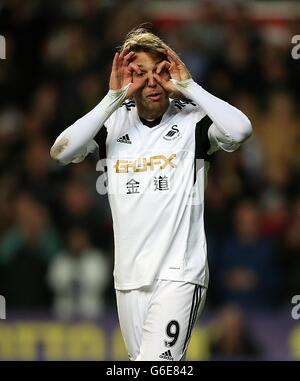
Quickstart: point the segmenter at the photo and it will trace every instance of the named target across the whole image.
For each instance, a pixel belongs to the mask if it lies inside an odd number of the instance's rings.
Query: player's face
[[[145,85],[134,94],[134,98],[138,111],[139,115],[145,118],[154,119],[161,116],[167,109],[169,105],[169,100],[167,92],[159,85],[154,77],[157,66],[162,60],[158,57],[149,53],[141,52],[137,52],[133,62],[138,65],[142,72],[140,75],[134,73],[133,81],[136,76],[145,77]],[[160,76],[168,80],[169,76],[167,71],[161,71]]]

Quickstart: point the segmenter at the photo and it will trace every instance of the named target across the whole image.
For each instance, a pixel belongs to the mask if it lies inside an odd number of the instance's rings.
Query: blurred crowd
[[[251,120],[255,134],[236,153],[217,152],[212,160],[206,193],[205,217],[210,271],[210,286],[206,308],[216,310],[227,305],[234,306],[224,312],[224,335],[212,345],[215,352],[224,346],[234,354],[234,337],[226,339],[227,326],[235,325],[239,335],[242,311],[252,310],[272,311],[290,304],[291,296],[300,292],[300,122],[297,112],[300,96],[300,62],[291,58],[291,35],[300,34],[300,16],[269,30],[250,17],[249,4],[208,2],[196,2],[193,20],[165,20],[150,13],[151,2],[145,2],[145,7],[134,1],[69,0],[63,2],[24,0],[0,1],[0,34],[6,37],[7,59],[0,61],[0,280],[0,294],[5,295],[8,309],[16,311],[51,311],[64,319],[73,316],[98,317],[115,307],[112,272],[113,264],[113,234],[111,217],[106,196],[97,194],[96,181],[100,174],[96,169],[96,157],[88,157],[83,163],[62,167],[50,160],[49,150],[59,133],[96,105],[107,92],[112,56],[131,28],[145,21],[152,22],[154,31],[178,52],[197,82],[209,91],[241,109]],[[246,337],[244,343],[245,351],[258,351]]]

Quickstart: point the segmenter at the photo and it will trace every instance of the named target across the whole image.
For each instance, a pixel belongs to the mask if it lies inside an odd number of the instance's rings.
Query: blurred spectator
[[[23,164],[20,170],[18,188],[24,189],[38,199],[50,206],[54,195],[50,191],[53,187],[54,178],[50,172],[49,143],[44,137],[38,137],[32,139],[25,148],[24,151],[23,157],[21,157]]]
[[[280,302],[280,290],[281,284],[278,254],[274,242],[262,235],[260,229],[260,211],[256,202],[248,200],[244,200],[237,204],[234,215],[234,219],[233,234],[229,234],[220,251],[218,263],[216,269],[214,269],[217,273],[219,296],[221,302],[226,303],[234,303],[246,309],[270,309]]]
[[[8,305],[11,310],[44,309],[48,308],[50,304],[50,294],[46,282],[46,272],[48,263],[56,254],[60,247],[60,240],[56,231],[51,225],[46,208],[29,194],[21,193],[15,198],[14,217],[13,225],[4,235],[0,242],[0,273],[1,291],[6,297]]]
[[[144,22],[149,22],[150,15],[144,15],[145,8],[140,6],[140,2],[136,0],[128,0],[126,1],[118,1],[117,5],[111,15],[110,26],[113,25],[113,28],[109,27],[107,30],[108,33],[107,38],[109,39],[109,43],[110,47],[115,46],[119,46],[121,42],[127,34],[129,30],[140,24]]]
[[[265,172],[270,168],[274,169],[279,165],[284,166],[289,170],[299,163],[300,131],[300,123],[296,113],[295,103],[291,95],[287,90],[283,91],[277,90],[270,95],[268,108],[265,110],[256,124],[256,133],[263,147],[263,156]]]
[[[288,206],[284,197],[276,192],[274,189],[269,188],[267,193],[265,191],[261,198],[262,209],[261,230],[265,235],[271,238],[276,242],[279,243],[280,239],[282,239],[287,227],[288,221]]]
[[[111,276],[109,262],[106,253],[92,247],[87,231],[78,227],[74,227],[67,231],[67,244],[66,249],[58,254],[49,267],[48,276],[49,284],[54,293],[54,311],[57,316],[64,319],[73,318],[99,318],[105,310],[105,304],[104,295]]]
[[[83,227],[87,231],[89,232],[93,245],[96,245],[102,248],[108,248],[110,245],[109,237],[107,235],[106,221],[102,209],[98,208],[97,207],[94,195],[96,191],[92,191],[82,180],[80,181],[71,179],[66,183],[61,196],[61,208],[58,209],[59,214],[57,217],[57,222],[62,230],[66,231],[71,225],[76,224]]]
[[[251,336],[249,328],[247,326],[246,318],[241,309],[233,305],[227,305],[220,310],[216,321],[210,328],[211,335],[210,336],[210,350],[211,360],[256,360],[262,353],[261,349],[255,338]]]
[[[284,251],[284,261],[286,265],[286,298],[287,304],[293,295],[298,295],[300,288],[300,224],[300,194],[295,199],[291,206],[290,211],[291,213],[290,218],[290,222],[285,235],[283,251]]]

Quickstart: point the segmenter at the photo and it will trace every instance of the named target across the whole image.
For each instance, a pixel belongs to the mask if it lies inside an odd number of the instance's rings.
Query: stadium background
[[[96,105],[107,91],[112,57],[128,31],[141,22],[152,22],[154,30],[179,53],[197,81],[212,93],[234,104],[250,117],[254,130],[253,137],[234,154],[218,153],[214,155],[206,195],[206,224],[211,280],[205,312],[195,330],[187,359],[259,359],[280,360],[300,358],[300,324],[292,315],[292,297],[300,293],[300,162],[299,158],[300,124],[298,116],[300,88],[300,61],[292,58],[292,36],[300,34],[300,4],[296,1],[166,1],[68,0],[64,1],[2,0],[0,4],[0,34],[6,38],[6,60],[0,60],[0,292],[6,299],[6,320],[0,320],[0,360],[82,360],[127,359],[118,326],[112,276],[113,242],[111,218],[106,197],[96,192],[96,183],[101,174],[95,170],[97,161],[92,156],[80,164],[61,167],[50,160],[49,149],[60,132]]]

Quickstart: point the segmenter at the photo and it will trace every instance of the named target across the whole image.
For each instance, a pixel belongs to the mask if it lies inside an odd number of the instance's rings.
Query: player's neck
[[[143,119],[148,121],[152,121],[162,117],[166,110],[165,110],[158,112],[156,110],[154,111],[147,111],[145,112],[138,110],[138,113],[139,117]]]
[[[162,116],[153,120],[147,120],[141,117],[140,118],[141,122],[145,125],[151,128],[156,126],[160,124],[162,117]]]
[[[137,106],[138,110],[138,114],[140,118],[145,119],[143,120],[152,121],[161,118],[166,111],[167,111],[168,107],[164,107],[160,109],[151,110],[143,108]]]

